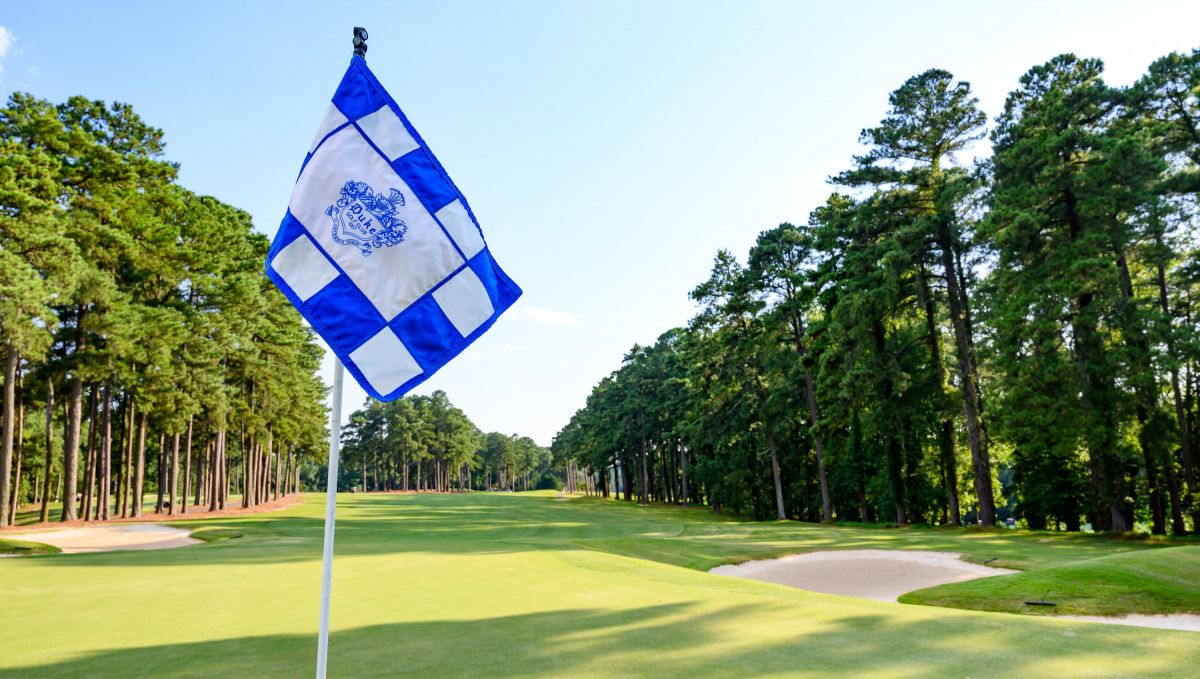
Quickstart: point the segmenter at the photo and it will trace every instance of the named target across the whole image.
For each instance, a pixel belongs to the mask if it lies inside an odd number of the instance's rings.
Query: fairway
[[[844,548],[919,548],[962,552],[974,563],[996,557],[1008,568],[1047,568],[1144,548],[1144,543],[1063,535],[828,527],[796,523],[749,523],[724,519],[704,510],[631,506],[549,493],[473,494],[343,494],[339,497],[330,664],[330,676],[852,676],[856,677],[965,676],[1181,676],[1200,662],[1200,647],[1194,634],[865,601],[710,575],[699,570],[724,562],[813,549]],[[309,494],[300,506],[256,516],[226,517],[171,525],[207,526],[217,539],[202,545],[163,551],[0,558],[6,624],[0,631],[0,677],[73,676],[290,677],[310,675],[315,651],[323,497]],[[1198,547],[1169,547],[1193,560]]]

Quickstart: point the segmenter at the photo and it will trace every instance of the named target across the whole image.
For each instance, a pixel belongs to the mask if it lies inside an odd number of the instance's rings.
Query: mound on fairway
[[[1111,616],[1138,614],[1200,613],[1200,545],[1114,554],[1022,573],[1010,577],[950,584],[914,592],[901,597],[900,602],[918,604],[1042,615],[1090,615]],[[1044,596],[1057,604],[1053,607],[1027,606],[1026,601],[1039,600]]]
[[[709,573],[776,583],[811,591],[883,601],[896,601],[899,596],[908,592],[938,585],[1018,572],[1010,569],[994,568],[962,561],[959,554],[943,552],[906,552],[890,550],[845,550],[814,552],[789,556],[778,559],[752,561],[714,568]]]
[[[189,530],[151,524],[113,524],[76,527],[66,529],[12,534],[24,541],[51,545],[66,554],[128,550],[145,550],[168,549],[198,544],[202,542],[189,536]]]
[[[1070,563],[1116,552],[1149,552],[1147,544],[1035,534],[837,527],[786,522],[759,524],[718,517],[701,510],[633,506],[595,500],[556,501],[553,494],[470,494],[446,495],[343,495],[339,498],[329,668],[333,677],[741,677],[756,676],[837,677],[1009,676],[1066,678],[1103,676],[1182,677],[1200,667],[1200,643],[1189,633],[850,599],[702,572],[719,563],[840,547],[956,551],[977,563],[1002,554],[1010,566],[1031,569]],[[302,505],[269,514],[208,519],[184,525],[228,528],[242,536],[177,550],[115,552],[0,559],[5,626],[0,624],[0,677],[294,677],[311,675],[315,660],[324,497],[312,494]]]

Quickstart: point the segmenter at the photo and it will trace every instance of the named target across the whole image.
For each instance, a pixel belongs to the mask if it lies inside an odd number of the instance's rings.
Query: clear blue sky
[[[355,2],[42,2],[4,0],[0,2],[0,91],[24,90],[58,102],[71,95],[130,102],[145,119],[166,131],[168,158],[181,164],[183,185],[248,210],[260,231],[273,235],[285,208],[300,161],[350,56],[350,27],[363,24],[370,32],[368,62],[466,194],[502,267],[526,290],[523,299],[487,334],[420,389],[442,389],[484,429],[529,434],[545,445],[634,343],[648,343],[693,313],[686,293],[704,278],[719,247],[744,255],[758,232],[784,221],[802,222],[830,191],[825,178],[845,167],[857,148],[858,132],[882,118],[888,93],[916,72],[939,66],[970,82],[992,118],[1023,71],[1064,51],[1105,59],[1111,83],[1128,84],[1158,55],[1200,46],[1200,3],[1104,2],[828,2]],[[355,408],[365,395],[349,382],[345,402]]]

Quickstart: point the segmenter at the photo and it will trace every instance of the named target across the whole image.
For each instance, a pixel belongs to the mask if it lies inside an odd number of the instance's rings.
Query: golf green
[[[720,563],[815,549],[844,548],[931,549],[962,552],[970,560],[1035,571],[1142,549],[1200,550],[1076,535],[742,523],[695,509],[640,507],[549,493],[470,495],[344,495],[339,496],[329,676],[509,677],[526,676],[612,676],[1013,677],[1183,676],[1200,665],[1200,638],[1197,634],[851,599],[707,574],[703,569]],[[298,506],[277,512],[172,524],[211,527],[209,543],[173,550],[0,558],[0,677],[299,677],[311,675],[316,648],[323,496],[310,495]]]

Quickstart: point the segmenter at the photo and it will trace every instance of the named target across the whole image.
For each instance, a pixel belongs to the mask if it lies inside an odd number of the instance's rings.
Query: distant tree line
[[[340,490],[442,492],[470,490],[502,490],[519,491],[562,487],[563,469],[555,469],[549,449],[538,445],[529,437],[492,432],[484,434],[440,389],[427,396],[409,396],[387,403],[369,399],[364,407],[352,413],[344,430],[338,486]]]
[[[186,512],[190,504],[223,510],[233,492],[242,494],[241,504],[248,507],[297,489],[304,459],[324,456],[323,386],[316,375],[322,353],[311,332],[261,272],[269,241],[252,230],[248,214],[178,185],[178,166],[163,160],[163,133],[142,121],[129,106],[74,97],[59,105],[16,93],[0,111],[0,359],[3,363],[3,428],[0,439],[0,526],[11,524],[21,504],[36,503],[43,521],[51,519],[51,502],[62,502],[55,518],[92,520],[141,515],[144,494],[154,492],[156,512]]]
[[[1126,531],[1143,521],[1157,534],[1182,534],[1200,527],[1200,487],[1195,466],[1200,390],[1200,259],[1197,247],[1197,198],[1200,193],[1200,50],[1161,58],[1130,88],[1107,85],[1101,61],[1064,54],[1026,72],[990,131],[991,155],[967,167],[959,158],[986,136],[986,118],[968,84],[939,69],[916,75],[891,94],[884,120],[860,135],[865,152],[831,180],[838,190],[801,225],[784,224],[762,233],[744,261],[719,251],[709,278],[691,293],[700,310],[688,326],[664,333],[652,347],[634,346],[619,369],[601,381],[554,442],[554,452],[587,470],[604,496],[620,490],[625,500],[698,503],[755,517],[993,525],[1012,516],[1030,527]]]

